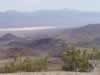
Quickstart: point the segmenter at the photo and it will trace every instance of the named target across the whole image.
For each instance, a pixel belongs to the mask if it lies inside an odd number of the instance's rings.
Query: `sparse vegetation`
[[[63,53],[63,54],[61,58],[63,60],[64,64],[62,63],[58,65],[61,65],[62,69],[62,70],[66,71],[81,72],[89,72],[93,70],[95,66],[92,65],[94,64],[89,61],[93,60],[92,61],[96,60],[95,61],[100,59],[100,52],[96,49],[95,48],[91,49],[91,52],[90,49],[86,49],[76,48],[71,46],[69,47],[68,45],[67,47]],[[48,59],[50,58],[47,57],[41,57],[33,59],[33,57],[24,57],[20,55],[15,55],[17,56],[13,57],[13,61],[4,65],[5,66],[0,67],[0,72],[2,73],[6,73],[21,72],[19,71],[24,72],[38,72],[45,71],[49,71],[49,69],[47,68],[51,67],[47,65],[49,65]],[[49,64],[52,65],[52,62],[57,60],[54,60]],[[48,56],[52,58],[50,54],[47,55],[50,55]],[[58,62],[54,63],[57,64],[57,63]],[[62,62],[61,59],[60,61]],[[60,68],[59,70],[61,70]]]
[[[67,49],[63,54],[62,58],[64,62],[63,69],[64,70],[69,71],[73,71],[77,72],[75,71],[84,72],[88,72],[92,70],[93,68],[92,64],[89,62],[88,54],[87,54],[86,50],[82,51],[79,51],[81,50],[74,47],[69,47],[71,48],[67,48]]]
[[[3,73],[10,73],[22,71],[23,72],[35,72],[46,71],[47,69],[48,61],[47,63],[47,58],[41,58],[33,60],[29,58],[24,59],[22,62],[22,60],[18,60],[18,59],[15,61],[5,65],[5,66],[0,68],[0,72]]]

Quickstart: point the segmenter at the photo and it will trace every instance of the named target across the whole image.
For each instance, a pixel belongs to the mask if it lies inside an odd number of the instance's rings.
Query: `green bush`
[[[89,62],[89,60],[88,55],[86,50],[84,50],[82,51],[73,47],[67,50],[63,53],[62,60],[64,61],[63,70],[68,71],[75,71],[84,72],[88,72],[92,70],[93,68],[92,64]]]
[[[5,64],[5,66],[0,68],[0,72],[3,73],[10,73],[22,71],[23,72],[31,72],[42,71],[46,71],[47,69],[47,65],[48,63],[46,58],[42,58],[33,60],[28,58],[29,59],[25,59],[22,61],[16,60],[16,61],[11,63]]]

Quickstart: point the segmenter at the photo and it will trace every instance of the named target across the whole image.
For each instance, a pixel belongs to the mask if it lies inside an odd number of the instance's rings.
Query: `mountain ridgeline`
[[[92,47],[93,48],[100,47],[100,24],[88,24],[88,25],[81,27],[73,29],[72,29],[68,31],[65,30],[60,37],[61,38],[62,38],[68,42],[66,43],[71,43],[77,46],[82,47],[87,47],[91,48]]]
[[[5,28],[10,27],[25,27],[40,26],[57,26],[72,27],[81,26],[87,24],[99,23],[100,17],[100,13],[92,12],[82,12],[75,10],[64,9],[62,10],[43,10],[32,12],[26,12],[28,13],[13,11],[1,12],[0,15],[0,27],[5,27],[3,28],[7,27]]]

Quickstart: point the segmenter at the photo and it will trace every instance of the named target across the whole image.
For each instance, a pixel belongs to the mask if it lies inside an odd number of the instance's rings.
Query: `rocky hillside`
[[[68,31],[69,30],[64,30],[59,37],[60,38],[64,39],[64,41],[65,39],[67,43],[71,43],[77,45],[77,46],[86,47],[99,47],[100,45],[100,24],[88,24],[90,25],[85,25],[87,26],[77,28],[71,29]]]

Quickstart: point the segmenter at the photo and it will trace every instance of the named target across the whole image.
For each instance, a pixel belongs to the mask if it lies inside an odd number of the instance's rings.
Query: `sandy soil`
[[[77,73],[73,72],[36,72],[32,73],[34,72],[26,73],[28,72],[25,72],[21,73],[14,73],[10,74],[12,73],[6,74],[0,74],[1,75],[100,75],[100,72],[96,72],[86,73],[81,73],[75,72]]]

